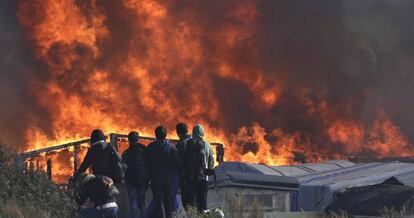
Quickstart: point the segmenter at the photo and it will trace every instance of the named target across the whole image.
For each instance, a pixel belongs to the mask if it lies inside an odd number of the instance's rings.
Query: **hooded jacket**
[[[107,143],[103,140],[97,141],[92,144],[87,153],[78,171],[75,176],[82,174],[91,166],[93,174],[98,175],[107,176],[111,176],[110,173],[111,167],[122,159],[117,152]]]
[[[211,146],[210,143],[209,143],[203,139],[204,135],[204,128],[199,124],[198,124],[193,127],[192,135],[193,139],[200,139],[204,141],[205,143],[204,152],[205,156],[204,160],[206,161],[205,164],[205,168],[208,169],[212,169],[214,166],[214,154]],[[190,139],[189,141],[191,141]]]

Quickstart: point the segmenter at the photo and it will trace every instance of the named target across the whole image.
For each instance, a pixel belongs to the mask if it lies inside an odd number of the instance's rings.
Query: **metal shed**
[[[210,187],[208,201],[209,207],[213,207],[218,205],[222,205],[226,208],[228,203],[233,199],[244,198],[248,202],[247,205],[251,205],[252,199],[256,199],[263,206],[263,210],[269,215],[276,212],[283,212],[296,211],[298,208],[298,196],[304,196],[300,194],[301,182],[297,178],[303,178],[307,175],[318,175],[321,173],[335,171],[356,165],[352,162],[341,160],[335,160],[322,163],[312,163],[299,165],[281,166],[270,166],[263,164],[259,164],[239,162],[225,162],[216,167],[217,180],[216,189],[213,188],[213,181],[210,181]]]
[[[296,208],[296,198],[299,191],[300,184],[296,177],[306,175],[335,170],[354,165],[353,163],[346,161],[330,161],[323,163],[313,163],[300,165],[282,166],[270,166],[263,164],[259,164],[239,162],[225,162],[216,167],[215,171],[217,175],[217,179],[216,188],[214,188],[214,183],[210,178],[210,188],[208,196],[208,203],[209,207],[214,207],[220,205],[224,206],[225,209],[229,207],[228,202],[243,198],[247,205],[252,205],[252,201],[255,199],[263,206],[263,210],[269,215],[276,212],[288,212]],[[246,210],[250,210],[247,206]]]
[[[252,168],[244,163],[230,163],[228,166],[226,163],[216,168],[217,180],[215,183],[209,176],[209,183],[208,204],[209,208],[220,206],[227,212],[232,205],[231,204],[237,201],[242,201],[244,212],[248,213],[252,209],[252,205],[256,202],[260,205],[265,217],[270,216],[275,212],[287,212],[291,210],[291,196],[292,192],[297,191],[299,185],[296,178],[281,176],[275,170],[273,176],[270,170],[264,170],[268,174],[263,173],[256,168]],[[227,169],[234,169],[231,167],[239,167],[239,169],[246,170],[244,172]]]

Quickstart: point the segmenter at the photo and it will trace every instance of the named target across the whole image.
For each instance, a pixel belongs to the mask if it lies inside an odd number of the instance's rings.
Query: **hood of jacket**
[[[91,147],[97,150],[101,150],[101,151],[106,149],[108,145],[105,141],[106,140],[102,140],[92,143]]]
[[[193,127],[192,136],[194,137],[203,138],[204,136],[204,128],[199,124],[198,124]]]

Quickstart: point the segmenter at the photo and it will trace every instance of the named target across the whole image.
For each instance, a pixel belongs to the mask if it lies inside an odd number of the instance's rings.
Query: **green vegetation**
[[[54,183],[48,179],[45,173],[41,172],[35,172],[31,171],[27,172],[20,172],[12,165],[13,161],[13,155],[8,154],[5,150],[3,146],[0,145],[0,217],[21,218],[32,217],[36,216],[38,218],[61,217],[61,218],[70,217],[74,217],[74,213],[76,210],[73,199],[71,199],[71,194],[63,187]]]
[[[260,218],[264,217],[261,203],[255,199],[251,205],[247,205],[243,197],[238,198],[234,198],[228,199],[229,205],[227,209],[223,210],[224,208],[219,207],[218,209],[224,212],[224,217],[229,218]],[[209,214],[202,214],[198,213],[197,209],[193,207],[194,208],[189,208],[187,212],[182,211],[178,214],[178,218],[219,218],[221,217],[218,212],[212,209]]]

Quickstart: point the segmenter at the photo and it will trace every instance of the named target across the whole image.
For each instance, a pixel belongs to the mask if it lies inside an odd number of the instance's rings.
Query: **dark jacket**
[[[155,176],[166,175],[170,175],[174,172],[176,168],[175,157],[175,151],[171,143],[166,140],[157,140],[150,143],[147,148],[148,154],[147,158],[148,168],[149,175],[151,179]]]
[[[77,193],[76,197],[76,201],[79,205],[83,205],[88,198],[93,202],[95,207],[102,205],[107,203],[116,202],[115,196],[119,194],[119,191],[113,183],[112,179],[108,177],[104,176],[97,176],[90,180],[85,184],[81,186]]]
[[[186,147],[187,142],[191,139],[191,135],[187,135],[184,137],[180,138],[176,145],[175,144],[176,150],[176,155],[177,169],[180,180],[181,181],[183,181],[184,171],[184,159],[185,155]]]
[[[109,144],[104,141],[101,141],[94,143],[88,151],[78,171],[75,176],[82,174],[91,166],[93,174],[98,175],[111,176],[111,170],[116,163],[121,160],[121,158],[112,145]]]
[[[186,135],[185,137],[181,138],[180,138],[175,147],[176,147],[177,153],[178,158],[182,160],[184,159],[185,152],[186,148],[186,143],[191,139],[191,135]]]
[[[127,165],[126,174],[125,174],[127,182],[137,187],[146,187],[148,182],[147,183],[148,178],[147,173],[146,159],[147,153],[146,147],[142,144],[138,143],[136,144],[130,145],[128,149],[123,152],[122,157],[123,162]]]

